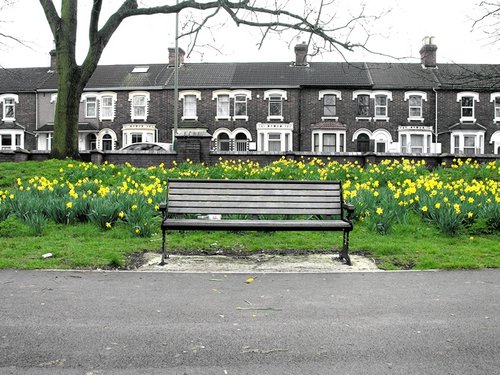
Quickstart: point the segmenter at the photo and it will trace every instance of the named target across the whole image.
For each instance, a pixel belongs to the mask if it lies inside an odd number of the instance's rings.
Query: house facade
[[[500,65],[457,65],[436,63],[436,48],[431,38],[426,38],[421,51],[421,63],[352,63],[306,62],[307,46],[301,43],[295,47],[295,61],[280,63],[185,63],[183,50],[179,52],[178,95],[174,98],[174,50],[170,49],[169,64],[99,66],[81,97],[79,127],[79,147],[81,151],[95,150],[110,151],[138,142],[172,142],[175,127],[178,135],[203,134],[211,138],[210,151],[221,153],[268,153],[305,152],[332,155],[347,153],[442,154],[468,155],[500,154]],[[2,149],[51,150],[54,112],[57,101],[57,74],[54,60],[51,68],[5,69],[0,72],[0,144]],[[174,126],[174,104],[178,105],[177,122]]]

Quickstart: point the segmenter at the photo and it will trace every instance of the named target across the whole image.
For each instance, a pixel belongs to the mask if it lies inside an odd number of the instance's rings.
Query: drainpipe
[[[434,123],[435,131],[435,147],[437,147],[438,139],[438,93],[436,88],[431,89],[434,91],[435,95],[435,125]]]

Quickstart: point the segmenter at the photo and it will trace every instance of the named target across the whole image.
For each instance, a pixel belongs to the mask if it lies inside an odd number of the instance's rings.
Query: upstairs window
[[[248,121],[248,100],[252,100],[251,91],[247,90],[243,90],[239,89],[241,90],[236,90],[232,91],[230,97],[234,97],[234,120],[244,120]]]
[[[460,122],[476,122],[475,113],[475,102],[479,100],[479,94],[472,92],[462,92],[457,94],[457,101],[460,102],[461,107],[460,118]]]
[[[337,99],[336,95],[330,94],[328,94],[323,96],[323,115],[326,117],[335,117],[337,113],[336,104],[336,99]]]
[[[183,113],[182,120],[191,120],[198,121],[197,110],[197,100],[201,100],[201,93],[198,91],[186,91],[179,94],[179,100],[183,100]]]
[[[242,117],[246,117],[247,115],[247,96],[245,95],[235,95],[234,106],[234,114],[235,118]]]
[[[358,109],[357,113],[358,117],[369,117],[370,115],[370,99],[369,95],[361,94],[363,95],[358,95],[357,99]]]
[[[13,94],[6,94],[4,95],[0,95],[0,102],[3,102],[3,116],[2,120],[5,121],[15,121],[15,105],[19,102],[18,97],[17,95]]]
[[[283,121],[284,118],[283,113],[283,100],[287,100],[286,91],[280,90],[269,90],[264,93],[264,99],[268,100],[268,115],[267,119],[268,121],[272,120],[276,120]]]
[[[372,93],[374,100],[375,104],[374,113],[374,120],[378,121],[382,120],[383,121],[389,121],[388,105],[388,101],[392,100],[392,93],[388,91],[376,91]]]
[[[494,116],[493,121],[496,122],[500,122],[500,92],[494,92],[496,93],[492,93],[490,97],[490,102],[493,102],[493,114]]]
[[[148,114],[148,103],[150,99],[150,96],[148,92],[131,92],[129,95],[129,100],[131,103],[131,120],[133,121],[138,120],[142,120],[146,121]]]
[[[96,118],[97,116],[97,97],[93,96],[87,96],[85,102],[85,117],[88,118]]]
[[[423,112],[423,102],[427,100],[427,93],[418,91],[410,91],[404,93],[404,100],[408,102],[408,122],[414,121],[418,121],[422,122],[424,121]]]
[[[230,118],[230,99],[229,95],[221,95],[217,96],[217,118],[226,118],[226,119]]]
[[[115,112],[115,105],[117,96],[116,93],[102,93],[100,97],[100,120],[108,120],[112,121],[114,120]]]
[[[281,96],[277,95],[274,95],[269,97],[269,114],[268,112],[269,117],[282,117],[282,100]]]

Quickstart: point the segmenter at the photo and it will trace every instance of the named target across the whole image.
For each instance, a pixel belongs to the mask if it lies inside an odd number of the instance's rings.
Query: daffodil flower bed
[[[411,212],[419,214],[423,220],[433,223],[445,234],[455,234],[466,228],[477,226],[477,230],[494,232],[500,230],[500,170],[498,161],[482,165],[468,159],[464,161],[458,160],[449,168],[441,168],[429,172],[424,162],[402,161],[385,161],[379,164],[362,167],[356,163],[342,164],[336,161],[323,161],[317,158],[296,161],[283,158],[269,165],[262,166],[255,162],[238,160],[222,161],[213,166],[194,164],[190,161],[167,169],[162,165],[145,169],[136,168],[128,164],[122,165],[67,162],[65,167],[59,168],[59,178],[49,179],[43,176],[35,176],[24,180],[18,177],[15,187],[0,191],[0,221],[11,214],[29,222],[36,234],[41,234],[45,220],[66,224],[90,221],[104,230],[110,230],[119,222],[127,223],[132,234],[139,236],[151,236],[157,230],[159,203],[165,200],[166,178],[326,180],[339,180],[343,182],[345,200],[354,204],[356,208],[355,221],[366,222],[376,231],[382,234],[388,233],[394,223],[406,223]]]

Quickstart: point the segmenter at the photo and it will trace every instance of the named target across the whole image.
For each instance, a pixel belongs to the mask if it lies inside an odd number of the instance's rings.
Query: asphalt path
[[[500,374],[500,270],[437,272],[408,272],[249,274],[132,272],[18,271],[0,270],[0,374],[203,374],[344,374]]]

